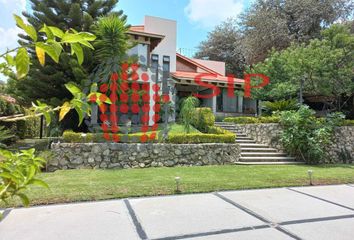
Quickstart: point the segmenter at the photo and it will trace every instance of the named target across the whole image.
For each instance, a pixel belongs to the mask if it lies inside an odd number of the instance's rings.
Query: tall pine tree
[[[85,59],[83,64],[79,65],[76,58],[67,54],[62,54],[58,63],[48,60],[43,68],[39,63],[32,49],[31,63],[33,64],[26,80],[9,79],[9,86],[10,92],[20,98],[24,104],[29,104],[33,101],[40,100],[52,105],[57,105],[72,97],[70,93],[65,88],[64,84],[70,82],[74,82],[79,85],[88,80],[88,74],[92,71],[94,63],[92,57],[92,49],[84,48]],[[94,22],[100,17],[112,12],[119,0],[108,0],[104,1],[100,0],[30,0],[33,13],[24,12],[23,14],[29,22],[39,31],[44,25],[55,26],[63,30],[74,29],[78,31],[89,31]],[[27,36],[20,35],[20,44],[32,42]],[[121,17],[125,18],[121,10],[117,14]]]
[[[34,101],[39,100],[54,106],[61,105],[65,100],[73,98],[71,94],[65,87],[65,83],[74,82],[79,85],[87,85],[89,80],[88,77],[97,64],[93,58],[93,50],[84,47],[84,62],[81,66],[75,57],[64,53],[60,57],[59,64],[47,58],[45,66],[41,66],[35,54],[34,49],[30,49],[32,66],[27,78],[23,80],[11,79],[8,82],[8,88],[10,93],[15,96],[25,105],[29,105]],[[126,17],[122,11],[114,12],[114,9],[119,0],[29,0],[31,3],[32,13],[23,12],[24,17],[39,31],[44,25],[55,26],[63,30],[74,29],[78,31],[86,31],[91,32],[91,28],[96,20],[101,17],[113,12],[124,20]],[[61,123],[62,129],[71,129],[85,131],[85,126],[77,127],[78,117],[76,113],[71,111]],[[23,35],[19,35],[21,39],[18,43],[31,43],[31,39]]]

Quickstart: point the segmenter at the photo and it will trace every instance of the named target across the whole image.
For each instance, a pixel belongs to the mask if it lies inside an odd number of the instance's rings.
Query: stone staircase
[[[244,133],[239,131],[233,123],[221,122],[216,122],[215,125],[223,128],[227,130],[236,134],[236,143],[240,144],[241,152],[240,161],[235,164],[248,165],[273,165],[280,164],[278,165],[293,164],[303,164],[303,162],[299,162],[293,157],[288,156],[286,153],[278,152],[277,149],[269,147],[267,144],[261,144],[257,143],[254,139],[248,136]]]

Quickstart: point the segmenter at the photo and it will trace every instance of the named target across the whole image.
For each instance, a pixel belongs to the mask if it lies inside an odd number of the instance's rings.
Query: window
[[[170,72],[170,57],[168,56],[163,56],[163,72]]]
[[[153,69],[157,69],[158,67],[159,56],[156,54],[152,54],[151,59],[151,68]]]

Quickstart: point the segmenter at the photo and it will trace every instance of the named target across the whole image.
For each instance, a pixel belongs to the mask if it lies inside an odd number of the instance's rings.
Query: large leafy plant
[[[199,104],[199,100],[196,97],[190,96],[186,98],[185,98],[181,104],[180,116],[185,130],[188,133],[190,133],[192,122],[193,124],[193,119],[195,114],[196,108]]]
[[[23,150],[20,152],[13,153],[9,151],[4,150],[0,150],[0,200],[6,203],[8,199],[12,198],[16,196],[20,198],[24,206],[28,206],[29,200],[27,196],[24,192],[30,185],[37,185],[48,188],[48,185],[40,179],[36,178],[36,174],[40,172],[41,168],[44,167],[45,161],[44,159],[35,156],[35,152],[34,148],[29,150]]]
[[[330,115],[326,118],[315,118],[315,112],[306,106],[302,106],[298,111],[287,111],[280,113],[280,122],[284,129],[281,138],[283,144],[287,151],[308,163],[318,163],[322,161],[327,157],[326,148],[331,141],[333,133],[335,127],[339,125],[344,116],[341,114],[335,113]]]
[[[34,41],[28,45],[24,44],[14,49],[6,51],[0,57],[6,61],[0,64],[0,73],[7,75],[15,75],[12,68],[16,68],[16,74],[18,79],[24,78],[28,73],[30,66],[30,61],[29,54],[27,49],[34,47],[37,56],[40,63],[44,66],[47,55],[57,63],[62,52],[70,47],[71,54],[76,56],[80,65],[83,61],[83,53],[82,46],[93,48],[90,42],[96,38],[93,34],[85,32],[78,32],[72,29],[69,31],[64,32],[58,28],[44,25],[42,29],[38,33],[32,25],[24,23],[21,18],[16,15],[14,15],[17,25]],[[25,192],[28,186],[35,184],[42,186],[47,187],[45,183],[35,177],[45,165],[45,160],[36,156],[34,148],[26,151],[14,152],[6,150],[0,150],[0,201],[6,201],[16,196],[20,198],[25,206],[29,205],[29,200]],[[80,123],[82,122],[85,114],[89,114],[90,109],[88,104],[88,100],[95,92],[91,91],[87,96],[75,84],[69,83],[65,86],[74,96],[72,100],[64,103],[63,105],[54,108],[38,101],[37,104],[33,104],[34,108],[34,116],[44,115],[49,125],[51,118],[51,113],[55,111],[59,111],[59,119],[62,120],[70,109],[74,109],[78,112],[80,119]],[[32,117],[32,115],[10,119],[10,121],[16,121]],[[8,134],[2,129],[0,129],[0,138],[6,138]],[[38,34],[44,34],[44,41],[39,41]],[[15,54],[14,58],[11,54]]]

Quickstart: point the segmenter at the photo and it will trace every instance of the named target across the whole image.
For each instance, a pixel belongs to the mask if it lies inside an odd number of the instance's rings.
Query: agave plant
[[[293,110],[298,110],[299,108],[299,106],[296,100],[291,99],[289,100],[283,100],[272,102],[265,102],[263,103],[263,107],[265,115],[271,115],[276,112],[288,111]]]

